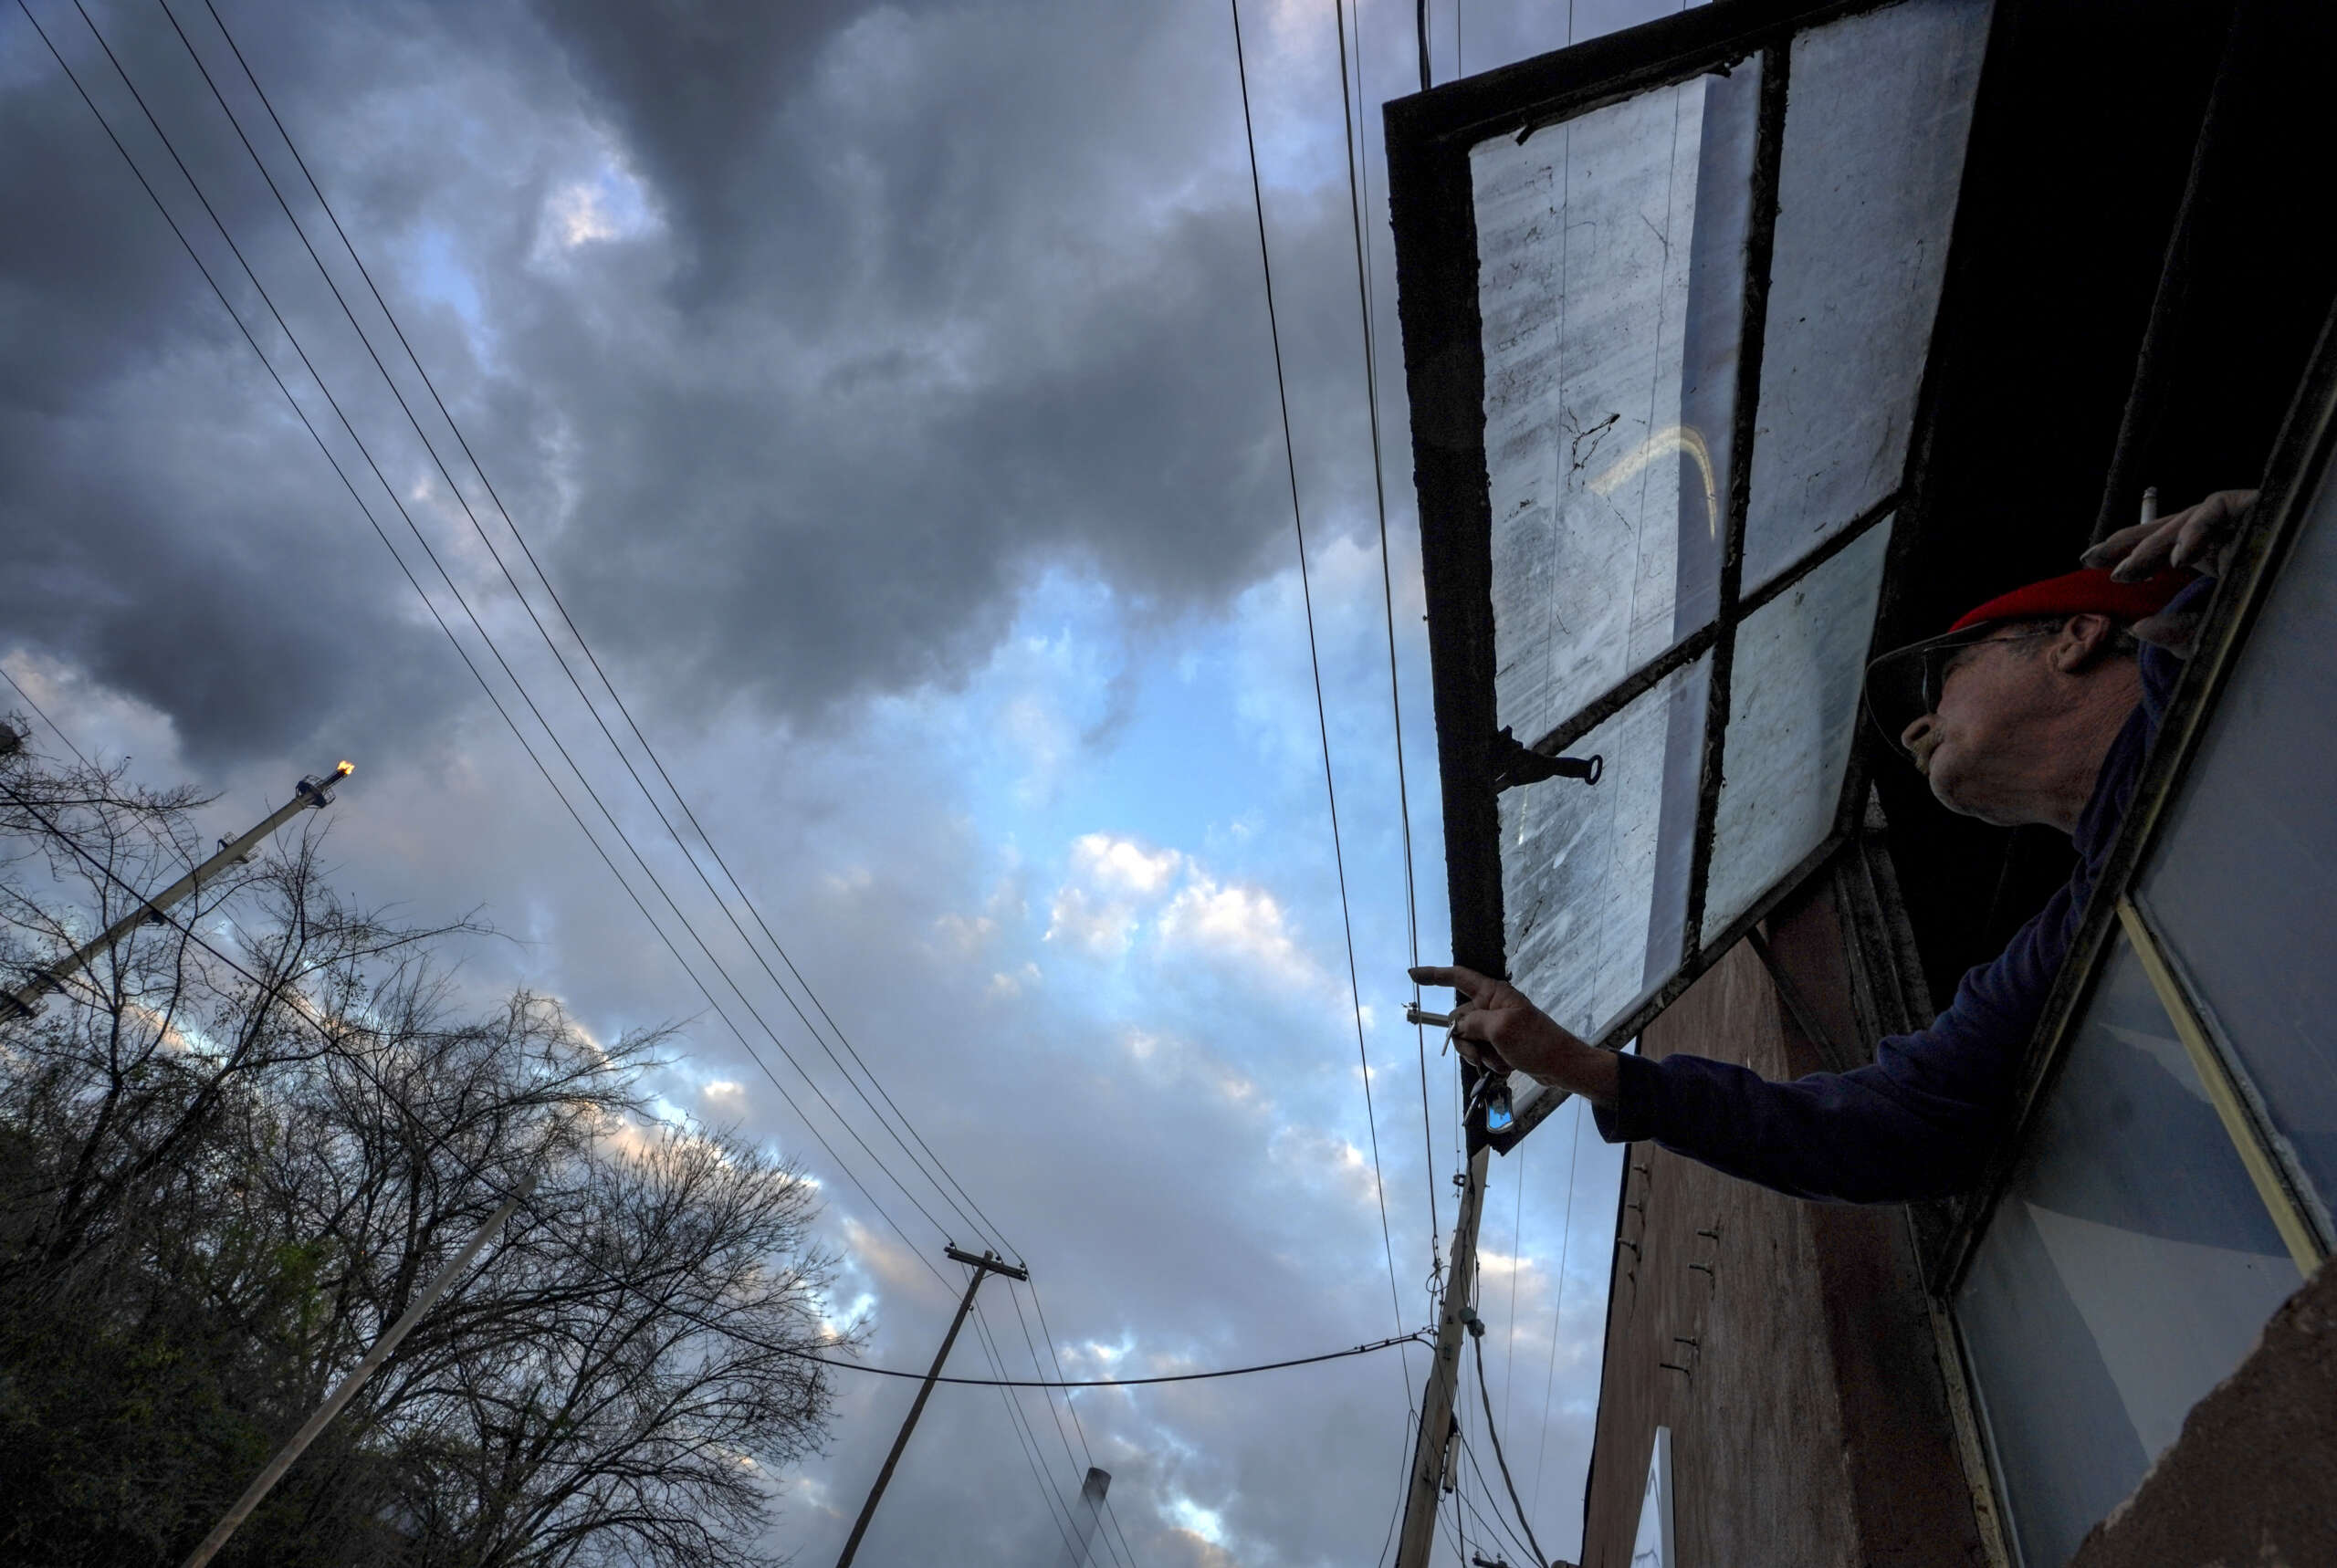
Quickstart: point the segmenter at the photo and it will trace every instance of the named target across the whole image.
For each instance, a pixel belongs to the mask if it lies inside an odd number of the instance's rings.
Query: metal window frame
[[[2154,851],[2279,571],[2301,533],[2321,485],[2337,477],[2337,311],[2324,327],[2276,444],[2261,488],[2258,522],[2242,542],[2230,573],[2218,584],[2195,650],[2175,686],[2158,737],[2038,1023],[2018,1094],[2011,1134],[2001,1140],[1974,1197],[1957,1204],[1954,1224],[1927,1270],[1934,1295],[1953,1301],[2010,1181],[2047,1095],[2051,1094],[2084,1014],[2121,938],[2133,941],[2154,988],[2216,1104],[2219,1118],[2300,1267],[2308,1276],[2337,1249],[2337,1238],[2322,1235],[2296,1192],[2308,1185],[2259,1119],[2252,1080],[2211,1029],[2180,977],[2178,957],[2129,897]]]
[[[2177,976],[2170,956],[2172,950],[2130,897],[2121,897],[2114,907],[2125,937],[2174,1028],[2224,1129],[2301,1274],[2308,1279],[2326,1258],[2326,1251],[2271,1145],[2244,1101],[2239,1067],[2215,1044],[2196,1000]]]
[[[1922,534],[1941,322],[1951,319],[1961,271],[1954,230],[1899,484],[1753,593],[1743,592],[1743,568],[1793,40],[1836,20],[1884,9],[1898,0],[1727,0],[1389,103],[1385,135],[1429,620],[1454,961],[1490,975],[1508,974],[1499,831],[1489,479],[1484,444],[1484,368],[1471,149],[1497,134],[1527,134],[1615,102],[1761,57],[1762,72],[1751,182],[1727,504],[1717,607],[1710,624],[1628,674],[1529,747],[1552,758],[1667,677],[1709,653],[1711,664],[1680,968],[1602,1030],[1599,1045],[1628,1042],[1851,841],[1869,786],[1867,748],[1852,745],[1831,826],[1818,844],[1708,941],[1702,938],[1726,743],[1736,633],[1743,622],[1879,527],[1892,527],[1875,626],[1888,623],[1912,545]],[[1487,1136],[1482,1111],[1471,1113],[1468,1137],[1506,1152],[1567,1098],[1546,1092],[1522,1106],[1508,1131]],[[2004,34],[1992,18],[1980,81]]]

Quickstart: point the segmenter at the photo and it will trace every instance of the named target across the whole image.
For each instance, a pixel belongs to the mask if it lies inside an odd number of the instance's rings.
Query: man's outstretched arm
[[[2069,922],[2066,889],[2014,941],[2000,958],[1966,975],[1953,1005],[1926,1030],[1881,1040],[1875,1063],[1844,1073],[1817,1073],[1789,1082],[1770,1081],[1744,1067],[1681,1052],[1656,1061],[1591,1047],[1549,1019],[1513,986],[1461,967],[1421,967],[1411,972],[1420,984],[1455,988],[1454,1038],[1465,1056],[1492,1071],[1515,1070],[1590,1101],[1601,1135],[1610,1142],[1649,1140],[1728,1174],[1796,1197],[1845,1202],[1911,1201],[1965,1191],[1978,1177],[2001,1129],[2015,1071],[2010,1053],[2029,1037],[2053,966],[2041,938]]]

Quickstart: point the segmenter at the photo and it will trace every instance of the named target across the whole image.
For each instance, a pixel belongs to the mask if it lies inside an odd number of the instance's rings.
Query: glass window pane
[[[1753,61],[1734,73],[1662,88],[1531,134],[1492,138],[1471,152],[1479,251],[1499,720],[1527,742],[1545,735],[1627,674],[1711,620],[1716,603],[1720,535],[1724,531],[1745,225],[1759,70]]]
[[[1669,1427],[1659,1426],[1655,1432],[1650,1465],[1630,1557],[1630,1568],[1674,1568],[1673,1491]]]
[[[1794,41],[1742,581],[1750,592],[1888,495],[1900,481],[1940,288],[1990,9],[1986,0],[1906,0],[1903,4],[1808,31]]]
[[[1575,751],[1605,758],[1605,776],[1595,787],[1563,778],[1510,789],[1499,796],[1506,948],[1513,980],[1562,1025],[1593,1040],[1647,992],[1678,970],[1682,943],[1688,851],[1692,840],[1709,665],[1707,655],[1666,678],[1586,737]]]
[[[2152,1461],[2174,1441],[2189,1409],[2243,1359],[2269,1314],[2300,1285],[2300,1276],[2131,948],[2121,939],[1955,1303],[2017,1535],[2031,1568],[2066,1563],[2090,1527],[2133,1491]]]
[[[2324,478],[2306,526],[2248,638],[2172,813],[2138,899],[2164,935],[2193,992],[2259,1096],[2259,1106],[2295,1168],[2319,1191],[2305,1195],[2325,1238],[2333,1238],[2330,1210],[2337,1205],[2337,821],[2327,763],[2337,751],[2337,664],[2328,657],[2331,629],[2337,620],[2337,481]]]
[[[1823,840],[1834,822],[1859,713],[1863,665],[1871,638],[1892,524],[1880,523],[1745,620],[1737,632],[1724,767],[1701,941],[1708,942]]]

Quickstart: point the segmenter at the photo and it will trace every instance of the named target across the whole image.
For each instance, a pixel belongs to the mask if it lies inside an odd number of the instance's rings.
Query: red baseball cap
[[[2195,572],[2174,568],[2136,581],[2120,581],[2107,570],[2084,570],[2034,582],[1993,598],[1961,616],[1949,630],[1952,634],[1996,622],[2091,613],[2105,614],[2129,625],[2163,611],[2182,589],[2197,580]]]
[[[2129,625],[2159,612],[2185,587],[2198,579],[2193,572],[2176,568],[2135,582],[2120,581],[2105,570],[2080,570],[2034,582],[1990,599],[1960,617],[1947,632],[1881,655],[1869,664],[1865,692],[1866,706],[1883,736],[1897,745],[1907,724],[1935,706],[1944,685],[1948,661],[1962,648],[1986,639],[1995,625],[2008,621],[2040,620],[2085,613],[2101,613]]]

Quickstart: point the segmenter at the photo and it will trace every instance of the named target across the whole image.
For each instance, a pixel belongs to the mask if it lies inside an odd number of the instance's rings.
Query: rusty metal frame
[[[1948,319],[1959,269],[1954,239],[1900,485],[1753,594],[1742,592],[1743,561],[1793,38],[1814,26],[1885,6],[1892,0],[1729,0],[1389,103],[1385,112],[1390,202],[1422,543],[1455,963],[1494,975],[1507,974],[1498,825],[1489,482],[1484,448],[1483,341],[1470,149],[1494,134],[1525,135],[1603,106],[1761,57],[1726,520],[1718,605],[1711,623],[1619,681],[1530,747],[1553,758],[1672,673],[1712,657],[1680,968],[1605,1028],[1598,1044],[1626,1042],[1851,841],[1869,787],[1866,748],[1853,746],[1831,830],[1816,848],[1709,941],[1701,940],[1725,750],[1735,631],[1743,621],[1879,526],[1893,528],[1876,622],[1884,623],[1921,517],[1940,339],[1936,323]],[[1524,1103],[1511,1130],[1490,1139],[1473,1113],[1468,1137],[1506,1151],[1567,1098],[1548,1092]]]

